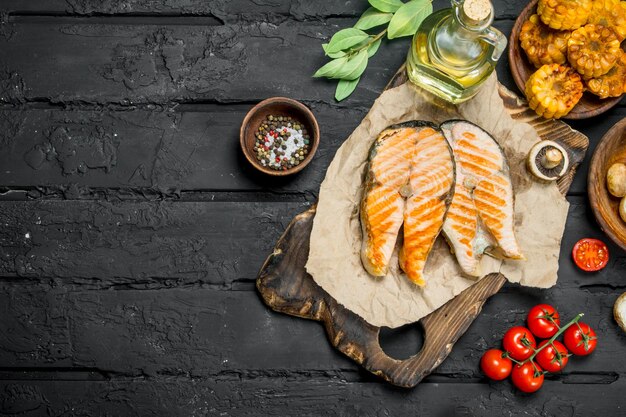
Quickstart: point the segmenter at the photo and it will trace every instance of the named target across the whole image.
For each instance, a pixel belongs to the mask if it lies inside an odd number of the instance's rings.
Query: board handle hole
[[[379,343],[383,351],[390,357],[397,360],[405,360],[418,353],[422,348],[424,340],[424,331],[422,326],[419,322],[410,324],[397,328],[393,329],[386,327],[381,327],[379,334]]]

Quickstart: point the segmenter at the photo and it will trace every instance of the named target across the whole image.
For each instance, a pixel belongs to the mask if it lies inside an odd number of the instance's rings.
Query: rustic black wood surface
[[[0,401],[0,416],[234,415],[345,415],[524,416],[623,415],[626,408],[626,339],[612,319],[612,303],[626,288],[626,254],[610,243],[611,264],[599,274],[582,274],[570,262],[569,252],[575,241],[584,236],[603,237],[588,207],[585,184],[589,158],[582,165],[568,197],[571,207],[563,244],[558,286],[544,291],[509,285],[487,302],[482,313],[438,370],[412,391],[390,387],[360,369],[330,346],[320,325],[270,312],[254,290],[254,279],[263,260],[292,217],[314,203],[325,170],[338,146],[351,132],[404,59],[408,40],[383,45],[353,98],[338,104],[332,100],[334,84],[308,77],[324,60],[319,45],[339,28],[349,26],[367,6],[365,1],[301,0],[0,0]],[[482,377],[477,364],[484,349],[496,345],[507,327],[521,323],[528,309],[537,302],[551,302],[569,317],[582,310],[601,338],[597,351],[589,358],[574,358],[563,375],[551,377],[536,395],[519,395],[508,382],[492,384]],[[238,125],[253,103],[276,94],[303,100],[318,115],[323,139],[314,162],[297,177],[279,180],[262,178],[246,165],[237,148]],[[392,356],[405,357],[417,351],[420,341],[418,328],[411,327],[383,334],[383,345]],[[591,137],[591,152],[601,136],[626,114],[624,102],[607,114],[571,125]],[[496,26],[508,33],[524,2],[498,0]],[[502,83],[515,89],[505,58],[497,68]]]

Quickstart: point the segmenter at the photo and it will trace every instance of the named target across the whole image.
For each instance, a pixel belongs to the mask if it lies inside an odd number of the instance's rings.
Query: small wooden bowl
[[[318,124],[314,115],[304,104],[292,99],[281,97],[275,97],[264,100],[251,109],[243,120],[240,131],[240,144],[243,152],[247,160],[257,169],[266,174],[274,176],[284,176],[296,173],[305,168],[313,158],[319,144],[320,133]],[[255,136],[261,123],[270,115],[286,117],[291,117],[302,124],[306,128],[310,138],[310,150],[303,161],[299,164],[287,170],[281,171],[266,167],[261,164],[256,157],[254,150],[255,142]]]
[[[536,70],[535,66],[529,62],[524,51],[521,47],[519,37],[523,23],[532,15],[536,13],[538,0],[532,0],[523,10],[517,19],[511,33],[509,41],[509,61],[512,74],[516,84],[522,93],[524,93],[526,82]],[[607,111],[616,105],[621,101],[621,97],[601,99],[591,93],[585,92],[579,102],[568,115],[564,116],[563,119],[575,120],[576,119],[584,119],[596,116]]]
[[[588,179],[588,191],[591,206],[595,216],[602,229],[617,245],[626,251],[626,224],[619,215],[619,204],[621,199],[613,196],[608,192],[607,186],[606,175],[609,168],[613,163],[626,163],[626,117],[610,129],[603,137],[599,143],[592,157]]]

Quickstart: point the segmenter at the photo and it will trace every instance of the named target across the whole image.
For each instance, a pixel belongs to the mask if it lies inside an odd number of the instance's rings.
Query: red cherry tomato
[[[572,354],[584,356],[588,355],[595,350],[597,343],[597,337],[595,331],[588,325],[582,322],[578,322],[567,329],[564,333],[564,343]]]
[[[536,346],[536,342],[534,336],[527,328],[520,326],[516,326],[508,330],[503,337],[503,346],[505,351],[507,351],[512,358],[520,361],[528,358],[532,355],[533,350]]]
[[[577,266],[584,271],[591,272],[599,271],[605,267],[609,260],[609,254],[607,246],[601,241],[597,239],[585,238],[577,242],[574,247],[572,253],[573,258]]]
[[[535,337],[546,339],[551,338],[558,330],[560,323],[560,317],[557,311],[552,306],[545,304],[541,304],[532,308],[529,313],[527,319],[528,327]]]
[[[531,393],[540,389],[544,381],[544,375],[541,368],[536,364],[534,368],[532,363],[527,362],[521,365],[515,365],[512,370],[511,376],[513,384],[520,390],[526,393]]]
[[[552,345],[547,346],[536,354],[535,359],[543,370],[553,373],[560,372],[566,365],[568,361],[568,351],[564,345],[560,342],[555,340]],[[549,340],[544,340],[539,345],[540,348],[547,344]]]
[[[496,349],[490,349],[485,352],[481,358],[480,365],[483,372],[488,378],[498,381],[505,379],[510,375],[512,367],[512,361],[507,357],[503,355],[505,354],[502,350]]]

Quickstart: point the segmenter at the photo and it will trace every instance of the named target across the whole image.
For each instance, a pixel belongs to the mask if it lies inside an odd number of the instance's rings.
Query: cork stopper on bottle
[[[466,16],[470,19],[477,22],[483,21],[489,18],[492,11],[490,0],[465,0],[463,4],[463,11]]]

